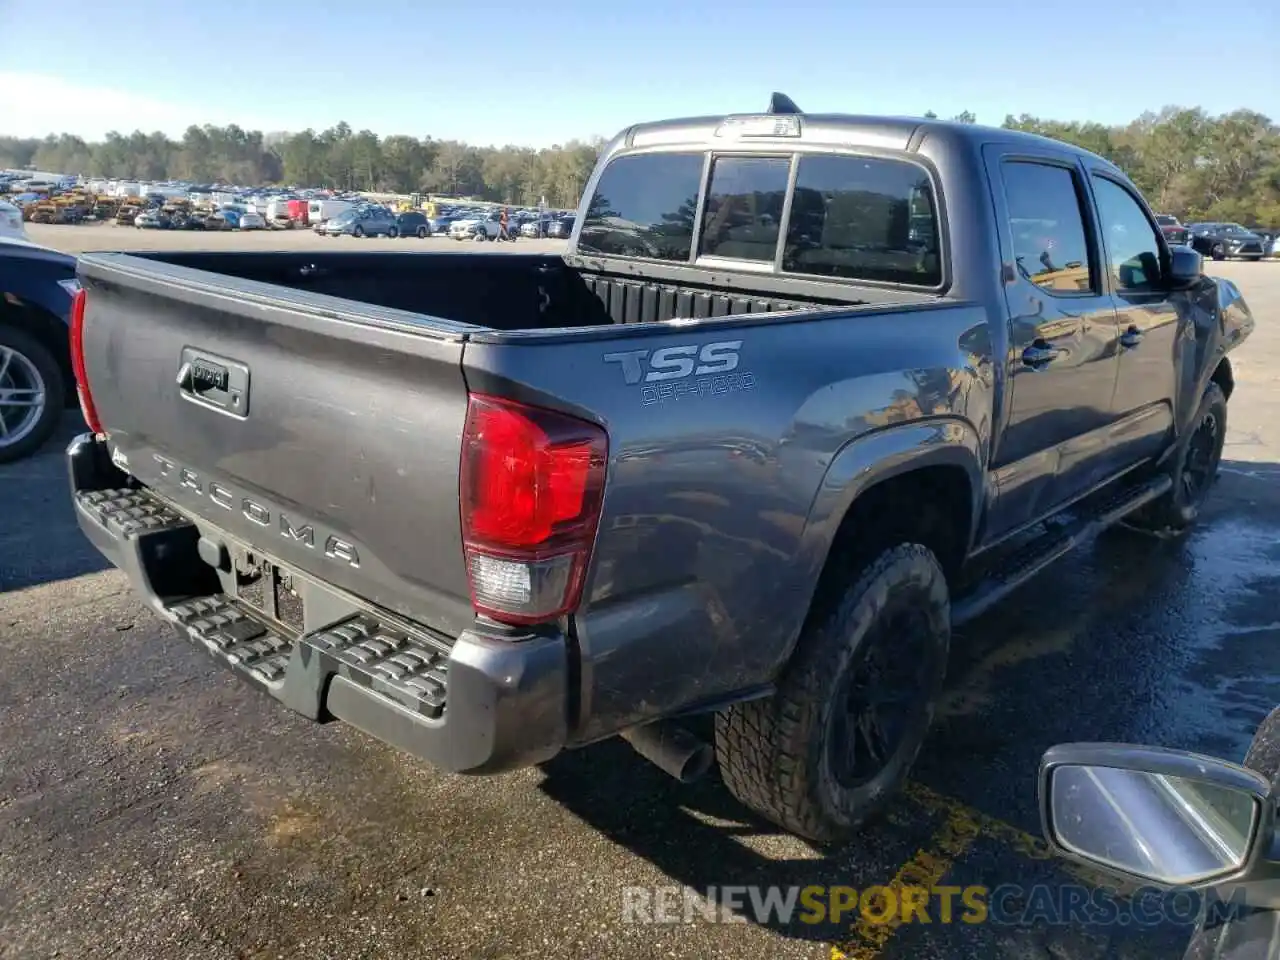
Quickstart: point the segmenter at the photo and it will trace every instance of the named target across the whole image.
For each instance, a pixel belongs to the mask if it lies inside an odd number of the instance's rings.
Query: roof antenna
[[[768,109],[769,114],[791,114],[798,115],[803,113],[792,99],[782,93],[774,91],[771,96]]]

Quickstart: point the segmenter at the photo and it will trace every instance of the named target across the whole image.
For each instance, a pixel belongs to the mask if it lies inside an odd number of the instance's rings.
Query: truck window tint
[[[1100,222],[1105,241],[1112,280],[1118,291],[1147,292],[1161,288],[1160,245],[1155,232],[1138,203],[1127,190],[1109,179],[1095,176],[1093,180]]]
[[[687,261],[691,254],[693,229],[703,165],[703,155],[666,153],[620,157],[610,162],[601,176],[584,218],[578,241],[578,250],[606,255],[640,257],[673,261]]]
[[[784,201],[789,175],[790,160],[783,158],[755,157],[717,157],[713,164],[703,220],[699,254],[739,259],[772,262],[776,256]]]
[[[786,272],[933,287],[941,284],[941,263],[936,207],[929,178],[919,166],[902,161],[846,156],[810,156],[800,159],[782,266]]]
[[[1015,259],[1020,274],[1041,289],[1058,294],[1097,291],[1096,278],[1090,272],[1087,236],[1074,174],[1066,168],[1045,164],[1018,161],[1006,163],[1002,169]]]

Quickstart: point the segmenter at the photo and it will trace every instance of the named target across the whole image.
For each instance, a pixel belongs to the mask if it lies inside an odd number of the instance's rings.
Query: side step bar
[[[1162,475],[1140,485],[1126,487],[1085,508],[1081,514],[1065,523],[1054,525],[1045,533],[1004,557],[994,561],[977,583],[952,603],[952,625],[957,626],[975,618],[1042,571],[1057,559],[1094,539],[1106,529],[1171,489],[1174,480],[1167,475]]]

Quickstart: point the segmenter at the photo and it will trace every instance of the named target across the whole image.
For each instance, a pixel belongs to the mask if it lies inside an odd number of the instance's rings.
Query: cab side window
[[[1009,161],[1003,164],[1003,177],[1015,262],[1021,276],[1046,292],[1055,295],[1097,293],[1097,279],[1090,268],[1089,247],[1076,177],[1071,169],[1050,164],[1026,161]]]
[[[1094,175],[1093,183],[1112,281],[1117,292],[1146,293],[1157,291],[1162,288],[1161,247],[1158,234],[1138,202],[1128,190],[1108,178]]]

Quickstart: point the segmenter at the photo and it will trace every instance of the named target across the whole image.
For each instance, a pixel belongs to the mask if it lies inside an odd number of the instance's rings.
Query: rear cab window
[[[784,272],[928,287],[941,285],[942,275],[937,212],[931,182],[924,169],[906,161],[839,155],[801,157],[782,264]]]
[[[713,162],[700,236],[699,254],[724,258],[771,262],[775,261],[791,162],[790,157],[718,156]]]
[[[585,216],[579,236],[578,248],[581,252],[682,262],[690,260],[697,205],[705,156],[700,153],[658,153],[617,157],[611,161],[602,174]]]
[[[713,154],[699,223],[699,202],[706,153],[637,153],[614,158],[603,171],[584,217],[578,244],[578,252],[692,264],[702,257],[738,262],[742,269],[766,269],[784,275],[933,288],[943,284],[940,217],[932,178],[923,165],[908,159],[841,154]]]

